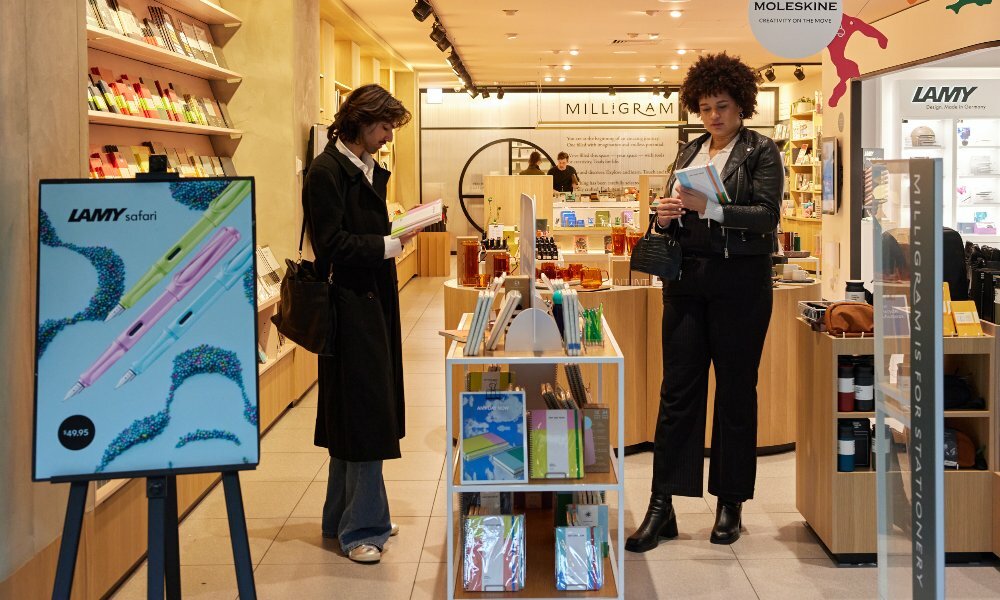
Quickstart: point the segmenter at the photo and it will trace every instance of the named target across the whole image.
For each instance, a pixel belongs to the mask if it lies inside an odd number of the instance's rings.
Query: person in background
[[[318,273],[332,273],[336,336],[334,355],[319,357],[318,404],[314,443],[330,450],[329,477],[322,521],[322,536],[338,540],[344,553],[354,562],[377,563],[387,539],[399,529],[392,523],[382,473],[382,461],[401,457],[399,440],[405,436],[404,399],[400,316],[395,260],[411,237],[392,239],[385,196],[390,173],[374,162],[373,154],[393,139],[393,130],[409,122],[411,115],[401,102],[374,83],[353,90],[335,116],[325,150],[311,163],[303,185],[303,208]]]
[[[540,169],[541,154],[537,151],[533,151],[529,156],[529,163],[526,169],[523,170],[518,174],[523,175],[545,175],[546,173]]]
[[[576,170],[568,164],[569,156],[565,151],[558,152],[556,165],[548,170],[547,174],[553,176],[553,189],[557,192],[571,192],[575,190],[580,182]]]
[[[681,278],[664,283],[662,328],[663,370],[660,407],[655,434],[652,491],[645,519],[626,544],[626,549],[641,553],[656,548],[660,537],[672,538],[679,534],[671,495],[702,497],[703,488],[704,445],[709,367],[714,364],[716,387],[708,484],[709,492],[718,497],[715,523],[709,541],[729,545],[740,537],[742,503],[753,498],[756,472],[757,408],[756,386],[760,361],[772,308],[771,254],[775,246],[775,231],[779,220],[783,173],[780,152],[773,141],[745,127],[743,120],[756,114],[757,87],[753,70],[738,59],[724,53],[703,56],[688,70],[679,98],[689,113],[699,114],[708,132],[680,148],[673,170],[711,164],[719,171],[729,201],[721,204],[697,191],[677,186],[672,175],[666,188],[674,193],[657,204],[655,225],[661,234],[670,230],[683,248]]]

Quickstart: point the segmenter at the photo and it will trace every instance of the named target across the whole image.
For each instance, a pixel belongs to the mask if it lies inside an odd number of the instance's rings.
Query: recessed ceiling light
[[[637,33],[631,32],[627,34],[630,39],[635,39],[640,35]]]
[[[673,10],[669,13],[672,18],[680,18],[682,15],[682,11],[678,10]]]
[[[661,78],[659,77],[655,77],[651,80],[654,82],[658,82],[657,83],[661,81]]]
[[[506,38],[509,40],[514,40],[518,38],[518,34],[516,33],[511,32],[506,34]]]
[[[566,64],[562,66],[562,69],[565,71],[571,70],[571,65],[567,64]]]
[[[566,81],[566,77],[562,76],[561,75],[558,79],[559,82],[564,82]]]
[[[662,11],[656,10],[646,10],[645,12],[648,16],[653,17],[654,17],[660,13]]]
[[[637,80],[641,83],[645,83],[647,80],[648,79],[644,76],[640,76]]]
[[[679,66],[675,64],[673,65],[671,65],[670,68],[672,70],[678,70],[679,68]]]
[[[594,76],[591,78],[596,79],[613,79],[613,77],[611,76]]]
[[[688,51],[689,50],[683,49],[678,49],[677,52],[678,55],[685,55]]]
[[[544,79],[545,82],[550,82],[552,81],[552,77],[551,76],[548,76],[544,77]]]
[[[575,49],[571,49],[569,52],[570,55],[575,56],[579,55],[579,50]]]
[[[656,40],[659,38],[659,34],[657,33],[650,33],[649,32],[648,37],[650,40]]]
[[[615,54],[620,55],[637,54],[637,51],[631,50],[618,50],[611,53]]]
[[[502,9],[502,13],[503,11],[507,16],[511,17],[516,15],[518,11],[517,9]]]

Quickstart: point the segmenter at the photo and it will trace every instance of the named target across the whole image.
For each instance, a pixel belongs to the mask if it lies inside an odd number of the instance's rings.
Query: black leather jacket
[[[780,219],[780,208],[784,174],[779,150],[773,140],[744,127],[738,134],[738,139],[720,175],[732,203],[723,205],[723,223],[708,221],[708,244],[711,253],[726,256],[771,254],[776,248],[775,231]],[[707,143],[711,134],[707,133],[681,147],[671,171],[687,167],[697,155],[703,143]],[[697,213],[688,213],[683,218],[683,224],[690,229],[706,226],[699,222]],[[668,192],[673,190],[675,179],[671,174],[667,187]],[[681,245],[685,247],[685,237],[680,235]]]

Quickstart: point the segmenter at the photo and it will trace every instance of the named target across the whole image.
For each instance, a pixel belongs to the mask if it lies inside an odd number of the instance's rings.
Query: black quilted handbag
[[[633,249],[630,260],[630,269],[657,276],[664,281],[676,280],[680,276],[682,256],[682,250],[680,245],[672,235],[663,235],[653,232],[652,228],[656,216],[652,214],[644,236],[638,240]]]
[[[329,356],[333,354],[336,331],[336,314],[333,300],[332,265],[325,277],[317,273],[315,263],[301,259],[305,228],[304,220],[299,247],[299,260],[295,262],[286,258],[287,269],[280,286],[280,301],[277,312],[270,318],[280,333],[305,349],[318,355]]]

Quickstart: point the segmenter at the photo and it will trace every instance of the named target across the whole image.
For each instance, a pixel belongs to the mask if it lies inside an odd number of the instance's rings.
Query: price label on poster
[[[255,287],[253,182],[252,178],[158,181],[43,181],[40,185],[35,419],[33,479],[90,479],[245,468],[257,464],[259,457]]]

